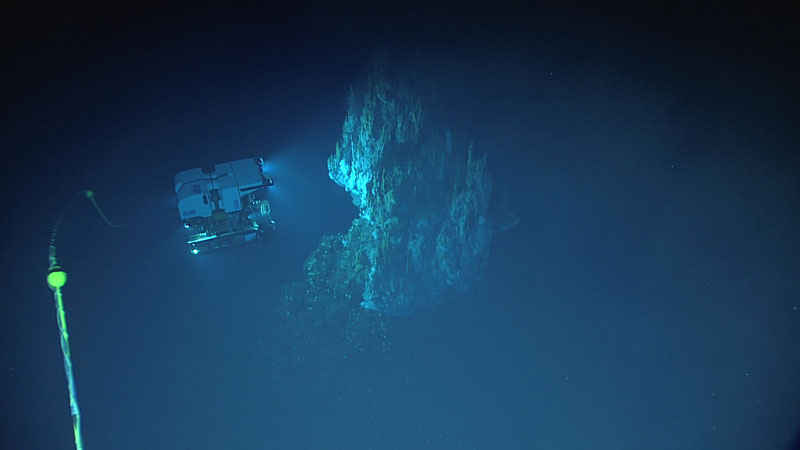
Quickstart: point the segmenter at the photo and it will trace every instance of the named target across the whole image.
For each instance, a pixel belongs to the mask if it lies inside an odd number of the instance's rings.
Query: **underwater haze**
[[[56,237],[58,262],[69,276],[62,290],[84,448],[124,450],[399,449],[800,449],[800,124],[799,8],[748,2],[656,5],[575,3],[563,7],[511,2],[496,6],[454,2],[277,3],[110,6],[91,2],[55,7],[12,6],[4,14],[0,149],[4,169],[3,292],[0,307],[0,448],[61,450],[76,448],[53,294],[46,282],[53,226],[64,213]],[[207,254],[190,255],[172,181],[179,171],[261,156],[276,183],[266,193],[277,228],[272,238]],[[108,220],[123,227],[110,227],[81,191],[89,188]]]

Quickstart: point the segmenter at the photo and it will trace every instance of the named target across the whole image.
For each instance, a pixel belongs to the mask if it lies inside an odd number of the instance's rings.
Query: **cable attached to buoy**
[[[83,450],[83,441],[81,431],[81,416],[76,392],[66,319],[63,301],[62,290],[67,280],[67,274],[58,263],[56,255],[56,240],[59,228],[66,213],[81,195],[85,195],[92,203],[105,222],[111,227],[118,228],[125,226],[112,223],[105,215],[97,203],[91,190],[82,190],[67,204],[53,227],[49,248],[49,267],[47,277],[47,282],[54,295],[59,333],[69,394],[70,410],[73,426],[76,450]]]

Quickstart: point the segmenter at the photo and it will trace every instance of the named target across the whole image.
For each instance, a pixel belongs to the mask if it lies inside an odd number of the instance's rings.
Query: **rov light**
[[[191,251],[192,254],[195,255],[199,254],[199,250],[196,248],[192,248]]]

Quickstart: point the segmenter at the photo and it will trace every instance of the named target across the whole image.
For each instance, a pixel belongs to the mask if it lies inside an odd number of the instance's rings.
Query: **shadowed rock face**
[[[486,167],[486,156],[475,156],[471,145],[458,147],[449,131],[425,125],[422,104],[405,86],[390,83],[376,71],[369,78],[363,100],[358,103],[351,92],[341,140],[337,143],[335,152],[328,160],[329,177],[349,193],[360,212],[347,233],[341,237],[341,248],[336,255],[339,267],[347,267],[339,285],[346,285],[356,280],[360,288],[360,304],[363,308],[391,315],[407,315],[420,307],[436,304],[447,290],[464,290],[481,277],[487,261],[493,226],[488,211],[492,185]]]

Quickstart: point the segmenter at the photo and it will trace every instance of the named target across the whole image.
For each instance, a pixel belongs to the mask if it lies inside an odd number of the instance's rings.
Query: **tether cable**
[[[60,226],[66,213],[81,195],[85,195],[92,203],[102,218],[109,226],[117,228],[125,226],[112,223],[105,215],[97,203],[91,190],[82,190],[67,204],[53,227],[49,247],[49,267],[47,277],[47,282],[54,294],[58,326],[69,395],[70,412],[72,419],[76,450],[83,450],[83,441],[81,431],[81,417],[75,385],[67,325],[62,293],[62,287],[66,284],[67,274],[58,263],[57,258],[56,240]]]

